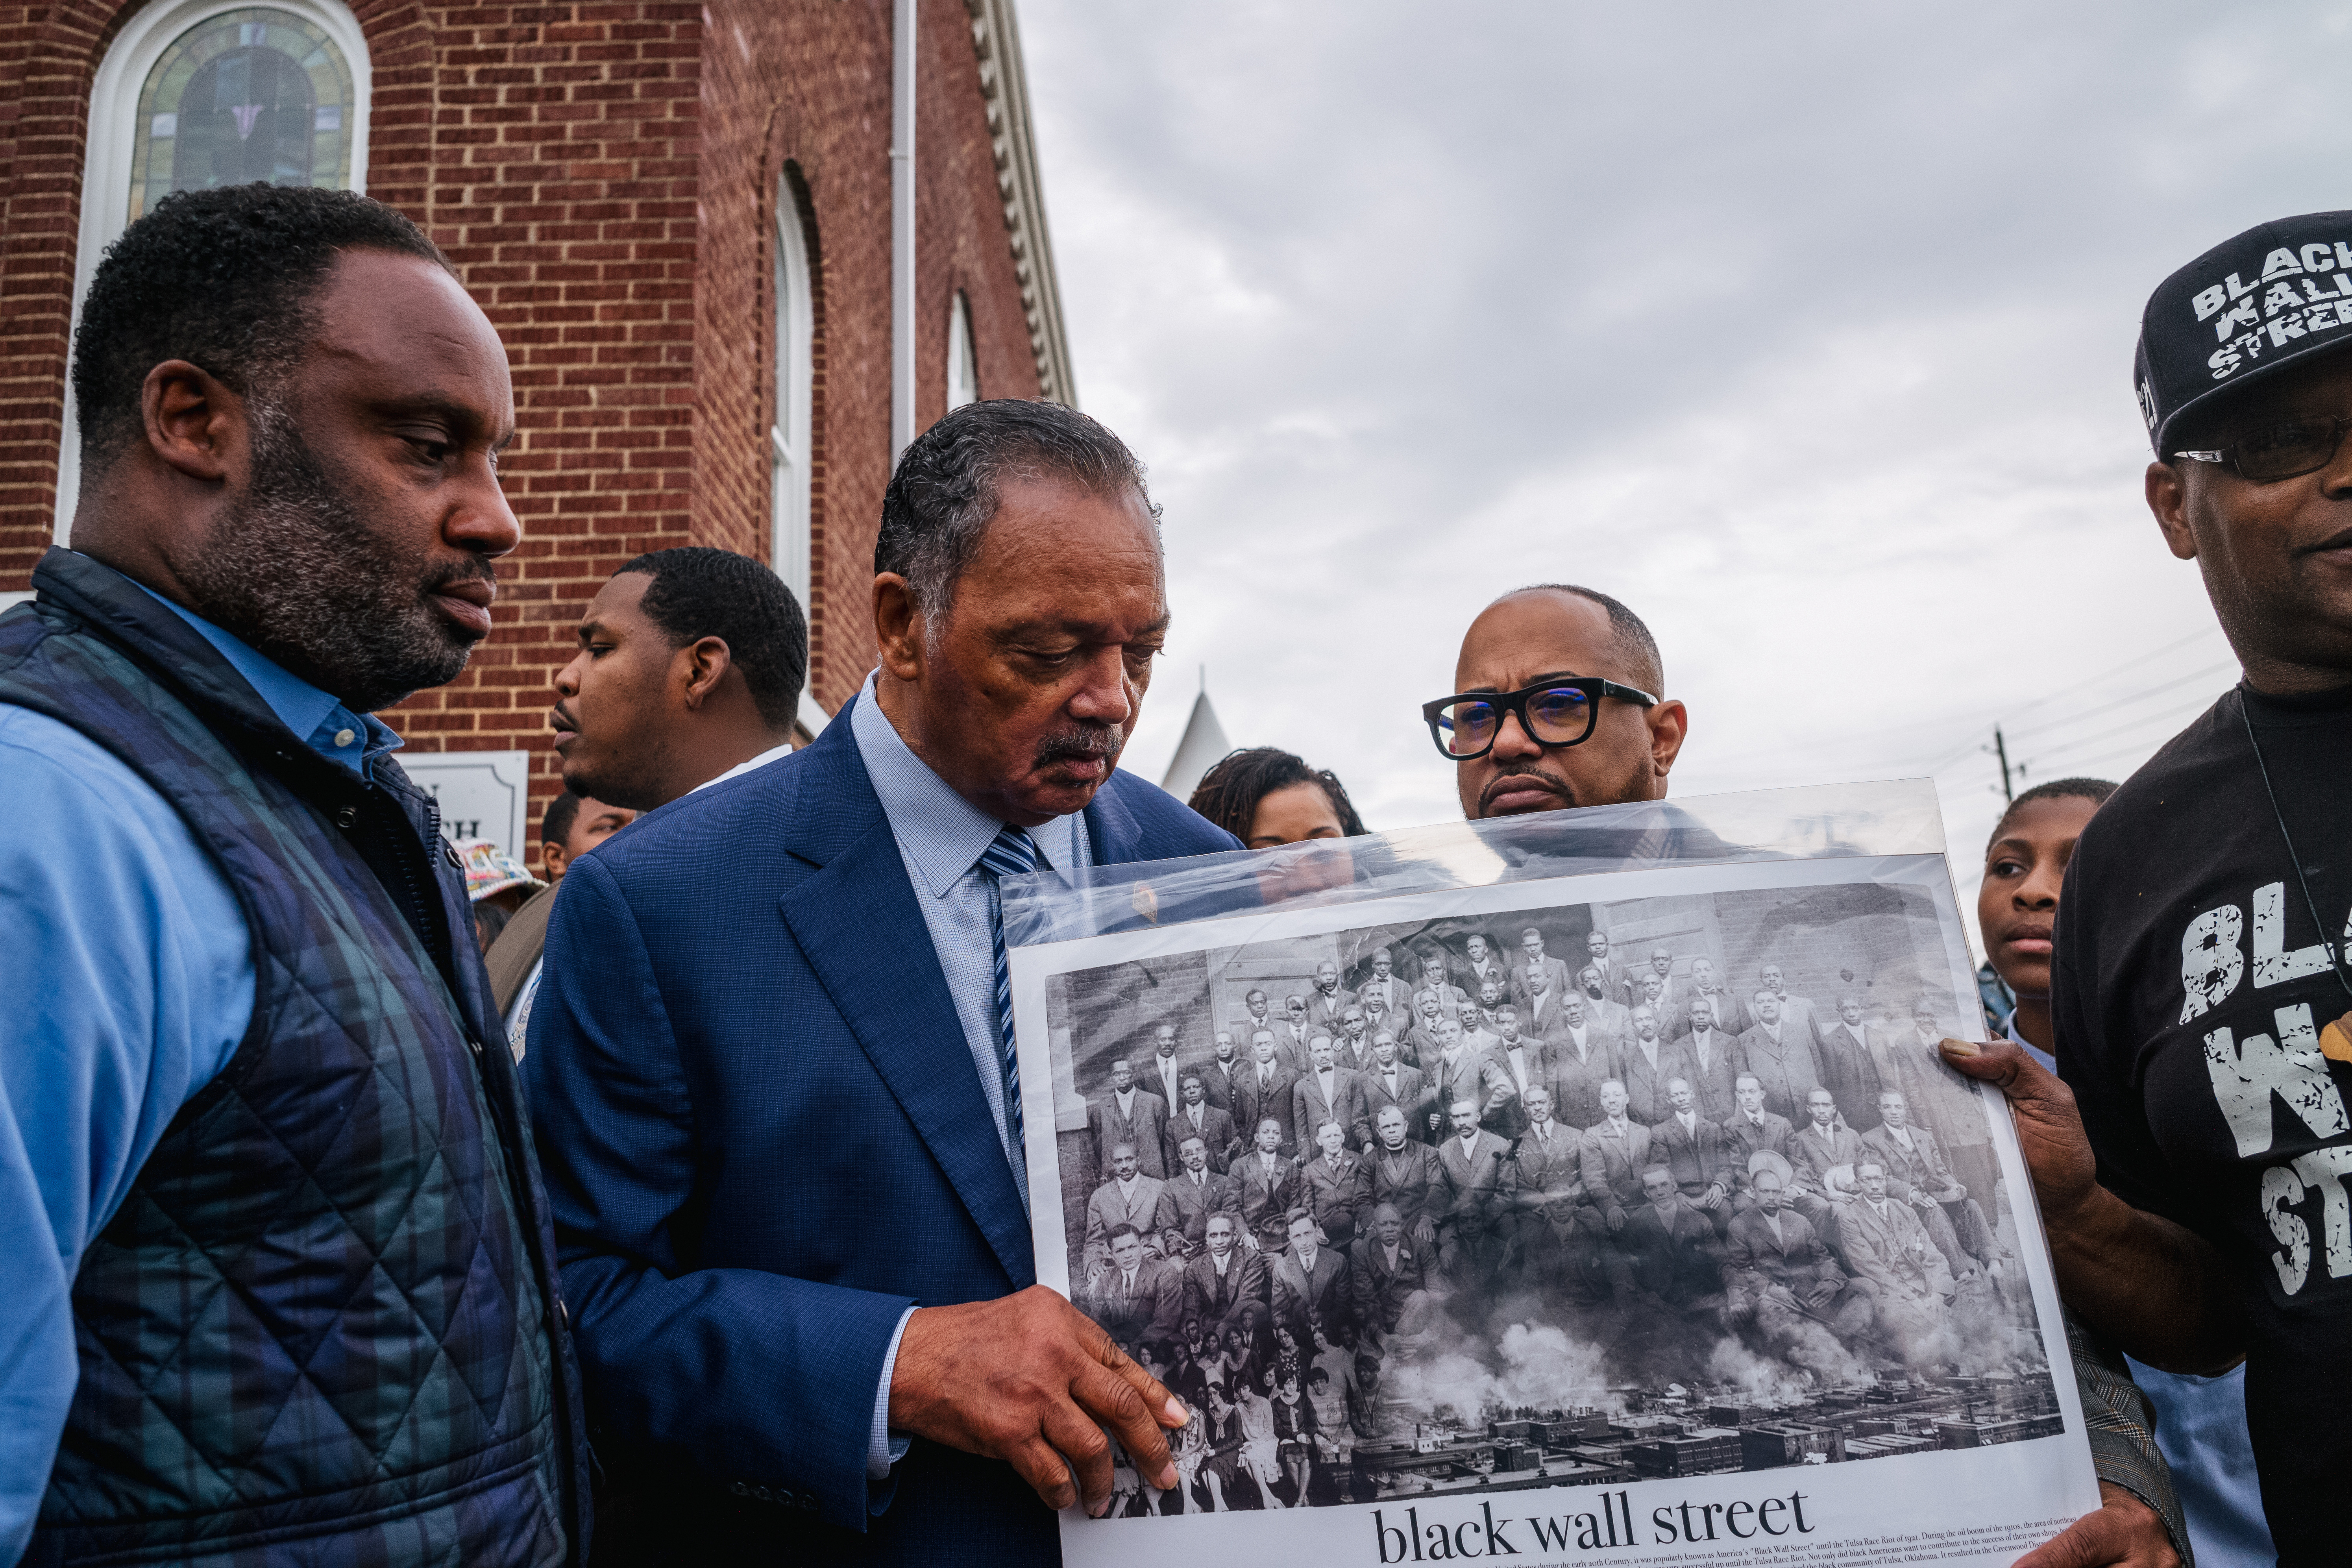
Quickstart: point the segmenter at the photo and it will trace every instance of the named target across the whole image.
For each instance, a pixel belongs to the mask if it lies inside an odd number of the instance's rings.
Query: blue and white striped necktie
[[[990,910],[995,1001],[1000,1024],[1006,1119],[1015,1147],[1025,1147],[1006,945],[1004,940],[999,884],[1003,878],[1034,873],[1039,858],[1036,846],[1024,830],[1006,825],[982,855],[979,863],[990,878]]]

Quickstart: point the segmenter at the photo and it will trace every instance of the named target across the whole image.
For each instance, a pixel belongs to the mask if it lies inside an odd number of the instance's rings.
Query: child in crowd
[[[2017,999],[2009,1034],[2047,1069],[2057,1071],[2050,1000],[2053,931],[2064,869],[2087,821],[2117,785],[2099,779],[2069,778],[2036,786],[2016,797],[1991,835],[1979,900],[1979,921],[1989,961]],[[2277,1560],[2264,1518],[2245,1415],[2243,1366],[2215,1378],[2168,1373],[2131,1360],[2131,1375],[2158,1411],[2157,1440],[2171,1472],[2200,1568],[2248,1568]]]

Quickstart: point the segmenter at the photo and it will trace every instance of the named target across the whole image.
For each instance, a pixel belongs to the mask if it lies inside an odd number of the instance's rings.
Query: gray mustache
[[[1114,760],[1124,747],[1124,736],[1117,729],[1106,726],[1071,731],[1048,737],[1039,744],[1035,756],[1036,764],[1042,766],[1064,761]]]

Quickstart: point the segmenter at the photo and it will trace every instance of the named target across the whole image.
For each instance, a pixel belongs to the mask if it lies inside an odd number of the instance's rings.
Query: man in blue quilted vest
[[[0,616],[0,989],[11,1010],[0,1084],[0,1563],[551,1564],[585,1561],[587,1459],[543,1194],[457,872],[433,805],[390,758],[398,738],[371,713],[456,677],[490,626],[496,561],[519,539],[496,469],[514,428],[508,364],[497,335],[426,237],[398,212],[350,193],[253,185],[168,196],[108,251],[85,300],[73,368],[84,478],[70,539],[35,572],[36,600]]]

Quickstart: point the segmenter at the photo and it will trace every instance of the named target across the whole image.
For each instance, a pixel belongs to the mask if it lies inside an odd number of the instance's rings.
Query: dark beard
[[[495,582],[494,569],[485,557],[455,566],[424,569],[368,522],[347,483],[338,483],[302,440],[289,410],[257,395],[247,401],[252,434],[252,470],[247,491],[223,519],[210,546],[182,574],[204,614],[283,667],[363,714],[392,706],[416,690],[446,685],[465,668],[476,637],[444,619],[427,602],[428,594],[467,578]]]

